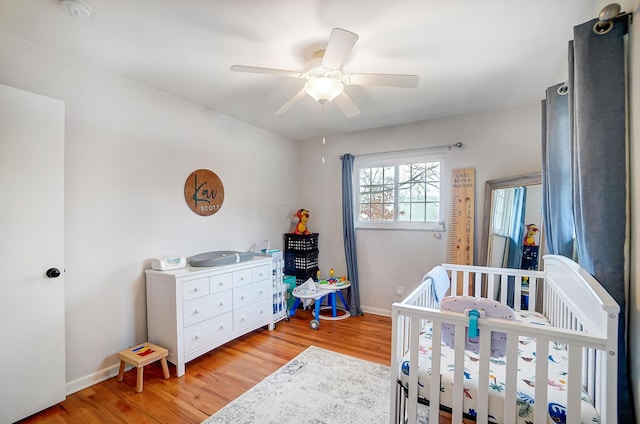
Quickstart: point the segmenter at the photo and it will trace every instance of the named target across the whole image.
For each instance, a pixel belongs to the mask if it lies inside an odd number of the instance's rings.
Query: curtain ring
[[[561,86],[557,88],[557,94],[562,96],[568,94],[568,92],[569,90],[567,85],[566,84],[562,84]]]
[[[593,27],[593,31],[595,34],[602,35],[606,34],[611,31],[611,30],[614,26],[613,22],[611,21],[607,21],[603,22],[599,21],[595,23]]]

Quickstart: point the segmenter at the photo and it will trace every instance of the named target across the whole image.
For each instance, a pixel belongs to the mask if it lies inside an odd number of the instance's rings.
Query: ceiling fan
[[[238,65],[231,66],[230,71],[266,74],[295,78],[306,79],[304,87],[290,98],[278,109],[273,113],[281,114],[287,111],[307,94],[322,104],[335,100],[336,104],[348,118],[362,113],[358,107],[344,91],[344,85],[363,85],[415,88],[420,78],[416,75],[359,73],[355,74],[343,73],[342,68],[343,63],[352,49],[359,37],[357,34],[340,28],[333,28],[329,40],[324,50],[313,52],[313,57],[309,62],[306,70],[301,72],[269,68]]]

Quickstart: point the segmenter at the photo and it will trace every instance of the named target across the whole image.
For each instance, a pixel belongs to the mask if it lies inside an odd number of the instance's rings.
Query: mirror
[[[507,267],[523,269],[541,269],[539,246],[543,245],[542,216],[542,192],[541,177],[540,172],[491,180],[487,181],[485,187],[482,238],[480,243],[479,264],[496,267]]]

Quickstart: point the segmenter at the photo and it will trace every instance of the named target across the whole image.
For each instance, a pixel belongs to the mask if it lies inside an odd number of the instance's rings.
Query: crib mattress
[[[525,424],[533,422],[534,406],[536,343],[535,339],[519,337],[518,381],[516,397],[518,418],[517,423]],[[563,345],[551,342],[549,349],[548,379],[548,421],[554,423],[566,422],[566,377],[568,366],[568,353]],[[505,423],[504,415],[505,361],[499,358],[491,358],[489,368],[490,379],[487,383],[489,387],[489,421],[497,423]],[[478,364],[479,356],[471,351],[465,351],[464,390],[463,411],[469,417],[475,417],[477,409],[478,378],[479,370]],[[429,323],[420,334],[418,386],[419,398],[426,401],[430,389],[432,328]],[[442,373],[440,401],[442,407],[451,408],[452,404],[454,357],[454,351],[443,344],[441,352],[441,375]],[[583,390],[581,406],[582,423],[600,422],[597,412],[590,402],[587,394]],[[547,319],[542,315],[535,312],[517,311],[517,320],[538,325],[549,325]],[[408,353],[401,363],[400,379],[404,387],[408,387],[409,361]]]

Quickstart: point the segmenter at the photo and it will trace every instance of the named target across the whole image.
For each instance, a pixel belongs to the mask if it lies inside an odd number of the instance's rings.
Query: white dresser
[[[146,270],[147,323],[148,327],[148,341],[168,349],[168,360],[177,366],[177,377],[185,374],[185,363],[225,343],[249,332],[266,325],[273,330],[272,297],[272,259],[268,257],[257,257],[249,261],[225,266],[199,268],[191,267],[170,271]]]

